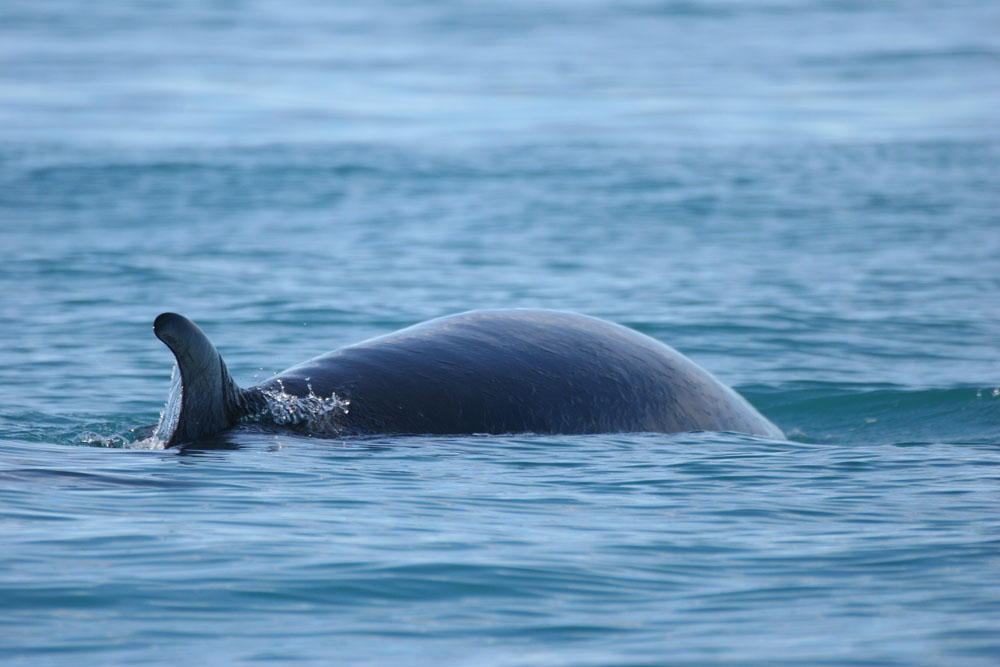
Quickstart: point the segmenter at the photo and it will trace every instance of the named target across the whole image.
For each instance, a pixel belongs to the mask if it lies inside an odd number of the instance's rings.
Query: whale
[[[177,313],[163,313],[154,320],[154,334],[170,349],[176,361],[173,384],[154,436],[168,447],[191,443],[269,414],[283,417],[272,422],[319,435],[593,434],[630,432],[671,433],[694,431],[727,431],[783,439],[784,433],[739,394],[669,345],[622,325],[581,314],[551,310],[513,309],[470,311],[435,319],[338,349],[301,363],[248,388],[238,387],[216,347],[194,322]],[[322,414],[322,420],[308,419],[310,412]]]

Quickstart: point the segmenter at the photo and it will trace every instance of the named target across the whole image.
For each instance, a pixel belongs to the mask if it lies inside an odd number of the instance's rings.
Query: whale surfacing
[[[155,436],[169,446],[192,442],[230,428],[243,418],[261,414],[270,404],[283,399],[313,399],[344,408],[329,412],[324,431],[340,434],[574,434],[628,432],[732,431],[783,439],[783,433],[737,393],[671,347],[626,327],[583,315],[555,311],[520,309],[467,312],[436,319],[330,352],[293,367],[253,387],[241,390],[231,377],[219,353],[198,326],[183,316],[166,312],[155,319],[153,332],[173,351],[179,373]]]

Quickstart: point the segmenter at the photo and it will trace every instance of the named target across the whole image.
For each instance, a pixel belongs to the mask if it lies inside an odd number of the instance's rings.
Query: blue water
[[[524,665],[687,664],[987,665],[1000,663],[1000,5],[994,2],[684,1],[271,3],[6,0],[0,8],[0,657],[4,664],[279,663]],[[786,441],[723,433],[574,436],[311,438],[249,425],[183,450],[144,449],[130,430],[155,422],[166,400],[173,358],[150,330],[155,315],[171,309],[199,321],[243,386],[335,347],[459,310],[538,306],[577,311],[626,324],[676,347],[735,387],[789,435]]]

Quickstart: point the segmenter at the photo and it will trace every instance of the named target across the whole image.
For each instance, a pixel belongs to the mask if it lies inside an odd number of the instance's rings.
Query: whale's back
[[[259,387],[295,395],[336,396],[349,402],[349,412],[342,417],[344,431],[360,433],[561,433],[727,431],[782,437],[781,431],[752,407],[746,400],[673,348],[623,326],[578,314],[535,310],[472,311],[437,319],[331,352],[284,371]]]

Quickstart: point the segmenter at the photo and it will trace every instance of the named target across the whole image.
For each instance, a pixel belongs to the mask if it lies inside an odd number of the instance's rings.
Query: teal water
[[[598,664],[996,664],[1000,651],[1000,125],[1000,7],[991,2],[655,2],[431,3],[93,3],[12,0],[0,6],[0,662],[7,664],[227,663],[561,665]],[[671,344],[744,394],[790,437],[776,441],[731,434],[322,439],[248,425],[181,451],[139,449],[129,430],[155,422],[168,392],[172,357],[150,330],[155,315],[172,309],[199,321],[243,386],[330,349],[454,311],[511,307],[570,309],[619,322]]]

